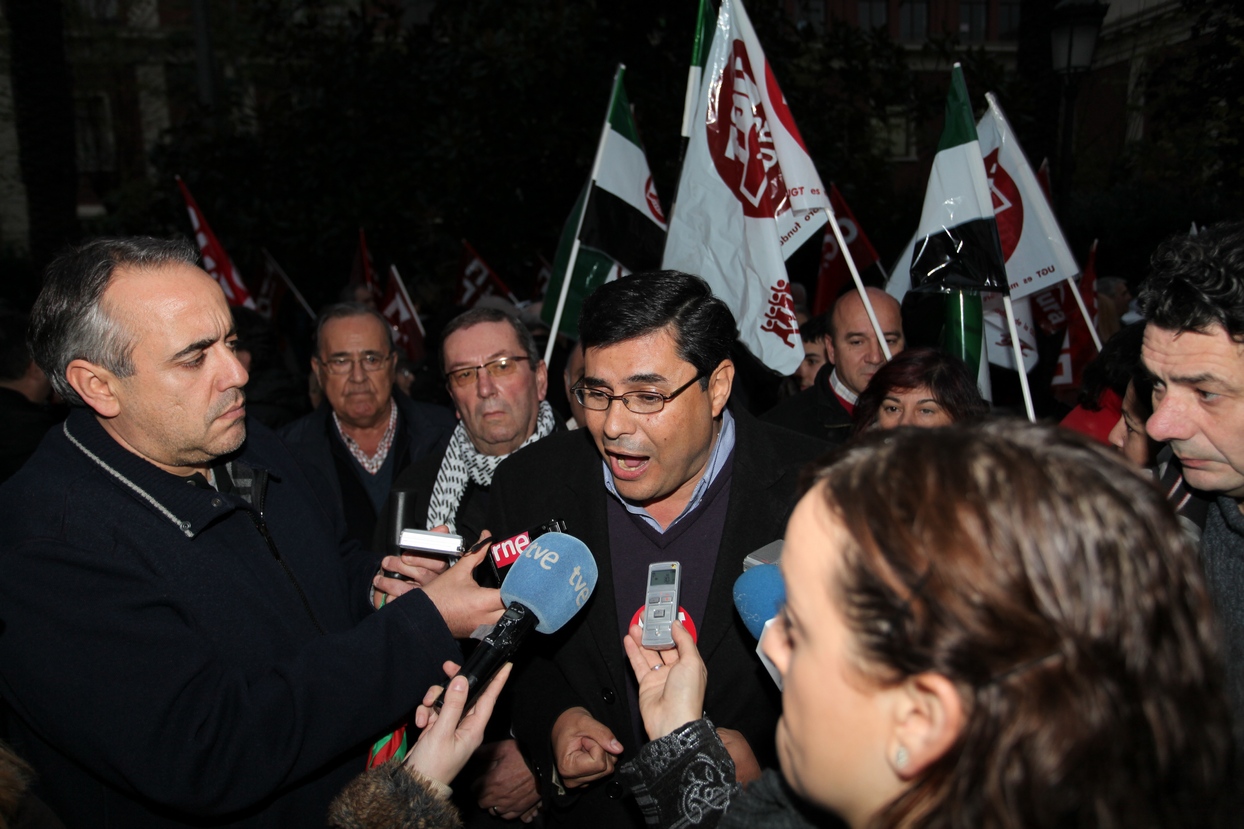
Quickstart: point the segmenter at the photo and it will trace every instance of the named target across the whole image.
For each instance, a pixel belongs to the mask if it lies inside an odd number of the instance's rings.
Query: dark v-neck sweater
[[[678,561],[683,569],[679,603],[697,629],[702,626],[727,514],[733,459],[733,451],[695,509],[661,533],[639,516],[631,514],[615,497],[608,497],[609,550],[619,637],[625,636],[636,612],[643,606],[646,594],[648,565],[659,562]],[[636,682],[626,683],[637,746],[646,742],[639,713]]]

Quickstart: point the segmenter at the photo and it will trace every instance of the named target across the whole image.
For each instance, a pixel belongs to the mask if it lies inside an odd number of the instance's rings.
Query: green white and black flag
[[[917,291],[939,291],[968,290],[1007,293],[1008,283],[988,179],[975,126],[975,121],[961,67],[955,64],[946,106],[945,124],[930,175],[910,268],[911,289]]]
[[[582,300],[602,282],[624,273],[659,268],[667,226],[623,85],[624,66],[619,65],[614,81],[610,103],[591,176],[586,187],[586,199],[582,193],[565,226],[542,311],[542,319],[558,332],[575,337],[579,310]]]

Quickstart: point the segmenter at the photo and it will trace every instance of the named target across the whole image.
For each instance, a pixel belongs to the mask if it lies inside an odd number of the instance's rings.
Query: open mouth
[[[640,477],[645,472],[650,460],[648,456],[608,452],[608,456],[611,472],[615,478],[626,480],[634,480]]]

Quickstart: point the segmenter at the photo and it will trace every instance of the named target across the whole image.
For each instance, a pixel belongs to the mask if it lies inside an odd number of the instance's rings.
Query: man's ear
[[[66,380],[87,406],[102,417],[109,418],[117,416],[121,410],[120,402],[116,394],[118,379],[111,371],[82,359],[75,359],[66,366]]]
[[[946,753],[959,737],[965,722],[964,706],[957,687],[942,674],[927,672],[910,677],[895,689],[894,728],[888,752],[888,759],[896,775],[903,780],[910,780],[922,772]]]
[[[543,360],[540,360],[535,368],[537,399],[539,401],[545,401],[548,387],[548,373],[547,366]]]
[[[836,365],[835,353],[831,337],[828,333],[821,335],[821,341],[825,351],[827,361]]]
[[[729,398],[735,373],[735,367],[731,359],[727,359],[722,361],[710,376],[708,390],[711,396],[713,417],[715,418],[721,414],[724,409]]]

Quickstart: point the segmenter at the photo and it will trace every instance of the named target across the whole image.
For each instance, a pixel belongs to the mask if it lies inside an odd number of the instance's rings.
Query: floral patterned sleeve
[[[618,768],[621,778],[634,794],[648,824],[673,829],[692,826],[712,828],[716,826],[731,802],[742,791],[735,777],[734,763],[709,720],[701,719],[683,726],[666,736],[645,745],[637,756]]]

